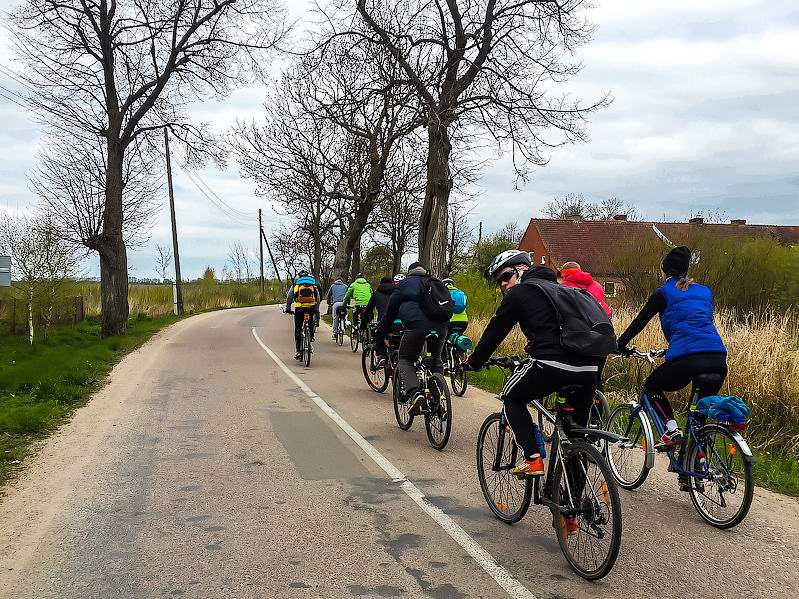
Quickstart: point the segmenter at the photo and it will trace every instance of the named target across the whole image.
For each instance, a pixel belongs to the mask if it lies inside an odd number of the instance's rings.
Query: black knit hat
[[[662,271],[668,276],[685,276],[688,271],[691,259],[691,250],[685,246],[680,246],[672,249],[664,256],[661,267]]]
[[[383,276],[380,282],[383,283],[393,283],[393,281],[392,277],[388,276]]]
[[[416,261],[411,264],[410,263],[409,270],[412,270],[416,268],[424,268],[424,265],[420,262]]]

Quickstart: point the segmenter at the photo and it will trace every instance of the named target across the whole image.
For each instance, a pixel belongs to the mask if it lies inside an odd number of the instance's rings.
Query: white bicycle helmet
[[[405,274],[399,273],[393,277],[393,279],[395,283],[398,283],[406,278]]]
[[[513,249],[504,251],[495,257],[486,271],[491,278],[495,278],[498,272],[505,267],[522,265],[531,266],[532,262],[529,252]]]
[[[442,283],[446,285],[454,285],[454,280],[450,278],[446,278],[442,280]]]

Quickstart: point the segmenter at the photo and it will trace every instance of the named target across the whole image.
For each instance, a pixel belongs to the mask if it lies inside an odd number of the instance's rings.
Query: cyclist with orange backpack
[[[289,292],[286,304],[286,312],[294,315],[294,329],[296,350],[295,359],[301,361],[302,326],[306,314],[310,314],[309,328],[312,342],[314,338],[314,331],[317,324],[321,299],[321,294],[315,279],[308,271],[302,270],[298,275],[295,284]]]

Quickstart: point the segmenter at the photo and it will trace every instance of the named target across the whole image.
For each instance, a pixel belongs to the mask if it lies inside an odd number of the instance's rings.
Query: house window
[[[546,263],[546,256],[544,255],[542,255],[541,260],[541,265],[545,265]]]
[[[616,283],[611,281],[604,282],[605,297],[616,297]]]

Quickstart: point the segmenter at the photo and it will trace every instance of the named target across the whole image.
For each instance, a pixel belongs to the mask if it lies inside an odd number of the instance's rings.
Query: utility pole
[[[263,229],[261,229],[262,238],[266,245],[268,253],[277,277],[279,282],[282,287],[282,280],[279,273],[276,262],[270,248],[268,240]]]
[[[259,250],[260,284],[260,291],[263,295],[265,286],[264,279],[264,270],[263,266],[264,262],[263,251],[263,238],[262,231],[263,233],[262,218],[262,211],[259,207],[258,213],[259,223]]]
[[[473,260],[473,262],[476,262],[479,255],[479,251],[480,245],[482,238],[482,221],[479,222],[478,235],[478,239],[476,244],[475,249]]]
[[[168,129],[164,127],[165,152],[166,156],[167,174],[168,189],[170,208],[175,271],[174,302],[175,311],[176,315],[183,315],[183,309],[182,282],[181,280],[180,264],[177,233],[172,174],[168,135]]]

